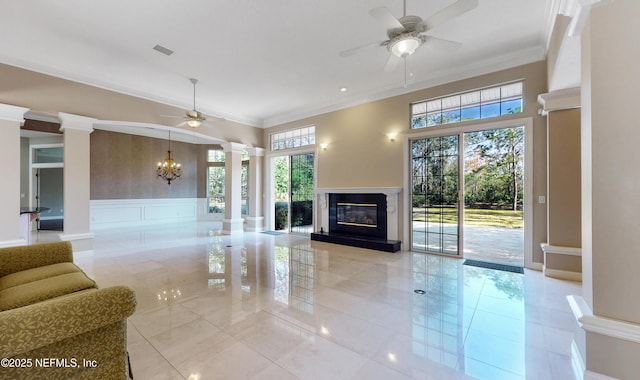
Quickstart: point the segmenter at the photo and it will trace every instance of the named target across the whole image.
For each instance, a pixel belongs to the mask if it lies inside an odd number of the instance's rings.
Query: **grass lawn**
[[[523,211],[480,209],[473,209],[467,208],[465,211],[465,224],[509,228],[523,228]],[[427,220],[431,222],[457,223],[458,218],[456,208],[413,208],[413,221],[423,221]]]

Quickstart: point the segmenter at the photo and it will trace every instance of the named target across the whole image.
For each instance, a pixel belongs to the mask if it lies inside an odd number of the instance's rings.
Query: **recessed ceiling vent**
[[[175,52],[165,47],[158,44],[153,47],[153,50],[155,50],[159,52],[168,56],[169,56]]]

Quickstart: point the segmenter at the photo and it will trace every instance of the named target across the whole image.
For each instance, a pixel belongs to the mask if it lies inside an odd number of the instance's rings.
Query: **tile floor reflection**
[[[473,379],[574,379],[569,353],[575,322],[564,296],[581,293],[581,284],[546,278],[539,272],[526,270],[524,275],[461,265],[462,260],[411,252],[387,253],[316,242],[302,236],[247,233],[236,236],[222,236],[220,223],[188,223],[184,224],[96,231],[93,254],[77,254],[75,261],[103,287],[122,283],[135,289],[139,307],[128,323],[128,345],[135,379]]]

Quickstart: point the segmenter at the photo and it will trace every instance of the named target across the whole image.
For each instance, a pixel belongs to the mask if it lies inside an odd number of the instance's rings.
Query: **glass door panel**
[[[313,210],[314,180],[314,153],[305,153],[307,154],[291,155],[290,160],[290,231],[300,233],[311,233],[313,229],[312,220]]]
[[[524,222],[523,213],[524,185],[523,181],[524,163],[524,127],[514,127],[464,133],[464,178],[465,183],[464,194],[465,203],[464,216],[464,257],[468,259],[499,264],[524,267]]]
[[[459,161],[458,135],[421,139],[412,141],[412,249],[455,255],[459,255],[459,208],[458,199],[459,177]]]

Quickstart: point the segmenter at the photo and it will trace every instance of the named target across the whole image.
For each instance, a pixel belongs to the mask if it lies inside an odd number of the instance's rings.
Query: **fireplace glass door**
[[[457,135],[415,140],[411,142],[412,168],[412,249],[443,254],[459,255],[460,216],[459,199],[459,139]]]

